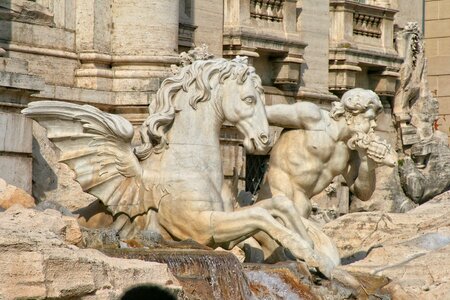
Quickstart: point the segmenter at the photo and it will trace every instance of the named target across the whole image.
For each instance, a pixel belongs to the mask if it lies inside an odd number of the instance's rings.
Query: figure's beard
[[[353,134],[351,138],[347,142],[347,146],[352,150],[358,150],[363,152],[371,159],[378,164],[393,167],[397,164],[397,156],[388,142],[377,135],[372,131],[368,133],[358,131]]]

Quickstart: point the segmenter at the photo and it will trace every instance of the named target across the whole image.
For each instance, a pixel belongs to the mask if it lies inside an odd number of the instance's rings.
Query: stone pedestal
[[[30,95],[44,89],[44,81],[40,77],[27,75],[27,66],[26,62],[20,60],[0,57],[0,176],[8,183],[16,186],[31,194],[32,180],[32,121],[21,114],[20,110],[25,107],[30,100]]]

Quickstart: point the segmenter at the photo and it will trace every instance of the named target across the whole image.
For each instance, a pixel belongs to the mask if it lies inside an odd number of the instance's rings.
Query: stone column
[[[113,25],[111,12],[112,0],[100,0],[96,1],[88,0],[77,0],[76,11],[76,50],[78,54],[81,65],[75,72],[76,86],[83,88],[108,91],[112,90],[112,83],[113,73],[111,69],[111,32]]]
[[[311,101],[321,104],[323,102],[328,104],[337,98],[328,91],[329,79],[329,44],[330,6],[329,0],[316,1],[314,0],[297,1],[297,11],[300,11],[297,24],[297,30],[301,34],[302,40],[308,43],[303,56],[305,62],[302,66],[300,88],[298,94],[299,99]]]
[[[156,91],[159,86],[160,79],[170,74],[170,65],[176,63],[178,59],[177,50],[178,46],[179,0],[113,0],[112,5],[112,15],[113,23],[111,44],[112,50],[112,69],[114,74],[113,91]]]

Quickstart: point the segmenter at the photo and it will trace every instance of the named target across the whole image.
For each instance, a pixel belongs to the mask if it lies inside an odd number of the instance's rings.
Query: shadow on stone
[[[162,287],[155,285],[139,285],[141,286],[136,286],[130,289],[123,294],[120,299],[123,300],[134,300],[147,299],[170,300],[176,300],[176,297],[170,292]]]
[[[363,259],[367,256],[368,252],[366,251],[359,251],[355,253],[349,256],[348,256],[341,258],[341,264],[343,265],[347,265]]]
[[[39,201],[45,198],[45,192],[56,189],[58,185],[58,178],[47,161],[42,155],[41,152],[42,152],[39,143],[34,136],[32,141],[33,157],[33,166],[32,170],[33,184],[32,191],[33,189],[33,197]],[[38,181],[35,180],[38,179]]]

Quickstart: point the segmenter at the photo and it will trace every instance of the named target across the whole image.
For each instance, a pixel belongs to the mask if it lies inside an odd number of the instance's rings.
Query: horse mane
[[[166,134],[170,129],[175,117],[176,112],[173,101],[178,92],[182,91],[187,92],[190,86],[194,85],[195,89],[195,95],[189,99],[189,104],[196,111],[198,102],[204,102],[210,100],[212,91],[211,80],[213,76],[217,74],[220,84],[230,78],[237,81],[238,84],[243,84],[250,77],[254,82],[255,86],[259,93],[263,93],[262,85],[259,77],[254,75],[254,68],[246,64],[246,59],[238,57],[230,61],[222,58],[203,60],[196,60],[191,64],[180,68],[179,73],[164,80],[156,95],[156,99],[150,104],[150,115],[143,124],[146,128],[151,144],[147,144],[139,150],[136,151],[136,155],[141,159],[147,158],[152,152],[159,153],[166,149],[169,145]]]

